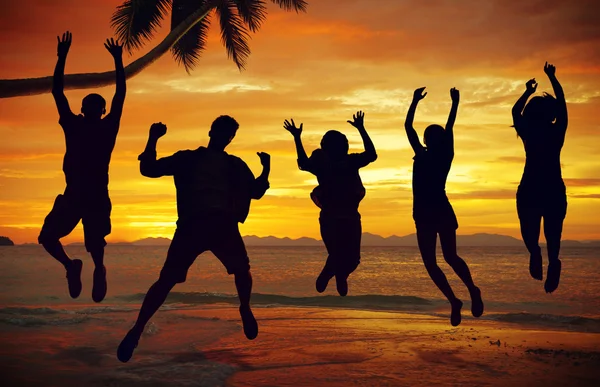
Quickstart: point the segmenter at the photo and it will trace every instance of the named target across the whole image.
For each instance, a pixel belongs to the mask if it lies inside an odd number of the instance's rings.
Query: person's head
[[[443,127],[437,124],[433,124],[428,126],[425,130],[424,135],[424,142],[427,148],[431,150],[437,150],[444,141],[445,131]]]
[[[213,145],[224,149],[231,142],[235,136],[239,125],[237,121],[233,118],[227,115],[221,115],[212,122],[211,128],[209,132],[210,141]]]
[[[554,122],[556,118],[556,113],[557,105],[556,100],[551,94],[544,93],[544,95],[534,97],[528,102],[523,111],[523,118],[530,130],[534,130],[537,128],[542,128]]]
[[[331,157],[336,158],[342,157],[348,154],[349,144],[346,136],[340,132],[335,130],[329,130],[323,137],[320,144],[323,151]]]
[[[106,113],[106,102],[103,97],[97,94],[93,93],[83,98],[82,103],[81,111],[84,117],[94,119],[101,119],[102,115]]]

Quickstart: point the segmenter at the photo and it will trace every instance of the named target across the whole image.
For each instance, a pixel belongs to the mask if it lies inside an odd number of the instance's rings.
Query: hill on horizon
[[[508,247],[524,247],[522,240],[507,235],[483,233],[465,235],[457,235],[457,245],[474,247],[483,246]],[[321,240],[308,237],[303,237],[296,239],[285,237],[281,238],[272,236],[261,237],[253,235],[243,236],[243,238],[247,246],[269,246],[276,247],[295,246],[299,247],[306,246],[322,246],[323,244]],[[370,233],[362,233],[362,246],[417,247],[417,243],[416,234],[410,234],[403,236],[398,236],[394,235],[386,237]],[[161,237],[150,237],[130,242],[121,242],[109,243],[113,245],[154,246],[168,246],[172,239]],[[600,247],[600,241],[589,241],[563,240],[561,246],[596,246]],[[69,245],[82,245],[81,241]],[[541,245],[546,244],[542,242]]]

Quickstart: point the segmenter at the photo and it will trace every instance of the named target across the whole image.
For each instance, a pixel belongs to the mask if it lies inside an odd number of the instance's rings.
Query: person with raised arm
[[[347,122],[357,129],[364,143],[365,152],[348,154],[349,146],[346,136],[338,131],[330,130],[321,139],[321,148],[314,150],[309,158],[304,149],[301,138],[303,125],[296,127],[294,120],[284,122],[284,128],[293,135],[297,152],[299,169],[316,175],[319,185],[311,194],[312,201],[322,210],[319,217],[321,235],[328,252],[328,257],[324,266],[316,281],[316,290],[320,293],[325,291],[330,280],[335,276],[337,290],[340,296],[346,296],[348,292],[347,278],[360,265],[362,227],[360,214],[358,208],[366,193],[358,171],[377,159],[375,147],[364,126],[364,113],[359,111]]]
[[[167,126],[158,122],[151,126],[146,149],[139,157],[141,175],[155,179],[164,176],[173,176],[177,192],[177,208],[178,216],[177,227],[158,279],[148,290],[135,324],[122,341],[117,352],[118,359],[124,363],[130,360],[147,323],[164,302],[175,285],[186,281],[187,272],[198,256],[206,251],[211,251],[221,262],[229,274],[233,274],[240,303],[239,309],[246,337],[251,341],[258,336],[258,325],[250,307],[252,280],[248,255],[238,225],[247,219],[252,199],[261,199],[269,187],[270,155],[262,152],[257,153],[264,169],[257,179],[243,160],[227,153],[225,149],[236,135],[239,125],[235,119],[229,116],[219,116],[211,125],[208,146],[190,150],[184,150],[157,160],[156,147],[158,139],[166,134]]]
[[[559,256],[563,224],[567,211],[566,187],[562,178],[560,157],[565,138],[568,122],[567,108],[564,92],[556,76],[556,67],[546,62],[544,69],[553,87],[555,97],[546,93],[542,96],[536,96],[527,101],[535,92],[538,86],[534,78],[526,82],[526,90],[514,105],[512,112],[514,127],[524,146],[526,157],[525,168],[516,194],[518,215],[523,240],[530,254],[529,270],[532,277],[537,280],[543,280],[543,263],[541,250],[539,246],[539,239],[542,217],[544,221],[544,234],[546,238],[549,264],[544,289],[549,294],[558,288],[562,266]]]
[[[456,326],[460,325],[462,302],[455,295],[445,275],[437,263],[436,252],[436,243],[438,234],[445,260],[468,288],[472,303],[472,316],[479,317],[483,314],[484,306],[479,288],[475,286],[466,262],[457,254],[456,235],[458,224],[456,216],[446,194],[445,186],[454,156],[454,138],[453,129],[458,109],[460,96],[458,90],[453,87],[450,91],[452,105],[446,127],[434,124],[427,127],[424,133],[424,147],[421,143],[413,125],[417,105],[427,94],[424,87],[415,90],[405,123],[405,127],[409,142],[415,154],[413,166],[413,217],[415,222],[418,245],[426,270],[433,281],[451,304],[451,325]]]
[[[96,302],[101,302],[107,293],[106,269],[104,265],[104,249],[106,245],[105,237],[111,233],[111,223],[110,216],[112,207],[108,189],[110,160],[118,132],[126,93],[126,85],[122,54],[122,45],[112,39],[107,39],[104,46],[114,59],[116,71],[116,91],[112,101],[110,113],[103,117],[106,112],[106,102],[99,94],[89,94],[82,100],[81,115],[75,115],[71,110],[64,92],[64,71],[66,60],[72,41],[72,34],[68,31],[58,38],[57,54],[58,58],[54,73],[52,93],[59,113],[59,123],[64,131],[66,148],[63,164],[66,186],[64,193],[57,196],[52,209],[45,219],[38,241],[48,253],[63,265],[66,270],[69,292],[71,298],[77,298],[82,291],[81,275],[83,262],[79,259],[71,259],[64,250],[60,239],[70,234],[81,220],[83,224],[86,250],[90,253],[95,266],[93,277],[92,299]]]

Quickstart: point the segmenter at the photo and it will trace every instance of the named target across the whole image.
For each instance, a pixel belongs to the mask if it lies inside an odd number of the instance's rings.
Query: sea
[[[318,294],[315,289],[315,280],[325,262],[326,252],[323,247],[249,247],[248,251],[254,280],[252,303],[254,307],[311,307],[393,311],[448,316],[450,306],[428,276],[416,247],[362,247],[362,263],[349,279],[349,296],[337,296],[334,279],[324,294]],[[74,301],[69,297],[64,269],[38,245],[0,247],[0,323],[23,326],[74,324],[88,314],[100,314],[126,310],[137,310],[147,290],[157,278],[167,253],[167,246],[107,246],[105,260],[108,276],[108,294],[102,303],[94,304],[91,299],[93,262],[82,246],[66,246],[67,253],[84,261],[82,295]],[[562,274],[559,289],[551,294],[544,293],[543,282],[530,278],[528,270],[528,254],[525,248],[503,247],[459,247],[459,255],[468,263],[476,285],[480,287],[486,308],[483,318],[518,324],[545,325],[588,332],[600,332],[600,249],[596,247],[566,247],[561,250]],[[176,285],[163,308],[182,308],[237,304],[236,292],[232,277],[212,254],[208,252],[199,256],[189,272],[186,283]],[[468,315],[469,297],[466,288],[438,252],[438,261],[458,297],[466,303],[463,315]],[[77,315],[61,312],[64,305],[81,308]]]

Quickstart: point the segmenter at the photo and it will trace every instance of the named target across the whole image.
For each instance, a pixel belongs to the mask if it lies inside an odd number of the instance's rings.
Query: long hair
[[[523,118],[528,130],[535,132],[543,129],[547,127],[555,121],[557,104],[555,97],[545,92],[542,96],[537,96],[530,99],[523,111]]]

